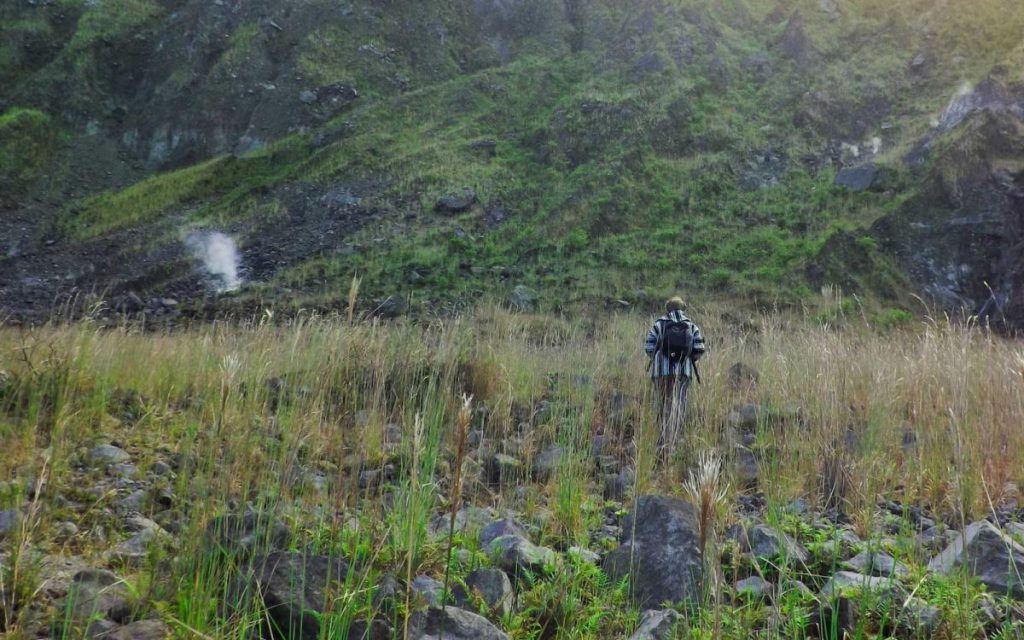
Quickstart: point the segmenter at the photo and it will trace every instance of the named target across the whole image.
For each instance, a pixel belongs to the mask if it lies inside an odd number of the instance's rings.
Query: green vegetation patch
[[[191,211],[195,219],[210,217],[222,222],[235,215],[264,209],[252,206],[251,193],[265,185],[278,183],[294,171],[300,158],[293,140],[285,140],[269,149],[246,157],[225,156],[183,169],[150,177],[124,190],[105,192],[91,197],[67,209],[62,219],[62,226],[72,237],[84,239],[137,224],[152,222],[169,213]]]
[[[46,43],[54,37],[49,22],[41,18],[33,16],[29,17],[6,20],[0,20],[0,83],[18,78],[23,72],[26,64],[27,51],[32,46],[37,46],[41,43]]]
[[[151,0],[104,0],[89,7],[78,21],[77,30],[70,43],[70,48],[82,48],[101,40],[115,40],[143,26],[162,13],[161,5]]]
[[[36,180],[40,178],[42,170],[48,165],[59,139],[59,132],[48,115],[33,109],[13,108],[0,115],[0,191],[8,191],[12,194],[22,193]]]

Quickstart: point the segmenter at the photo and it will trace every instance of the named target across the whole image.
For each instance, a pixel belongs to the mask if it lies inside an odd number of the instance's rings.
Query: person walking
[[[645,352],[650,357],[649,368],[658,409],[658,416],[660,429],[659,448],[663,453],[674,450],[686,411],[689,388],[694,378],[700,379],[696,364],[706,351],[705,342],[699,327],[684,313],[684,301],[679,296],[670,298],[666,303],[666,314],[654,322],[647,335],[644,345]]]

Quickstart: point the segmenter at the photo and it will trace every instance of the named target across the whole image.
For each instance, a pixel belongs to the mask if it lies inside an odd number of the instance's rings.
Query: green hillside
[[[37,145],[19,146],[29,163],[5,151],[4,164],[39,167],[35,192],[53,205],[47,229],[64,244],[83,247],[130,232],[140,254],[176,244],[189,229],[224,229],[239,241],[248,282],[238,298],[269,304],[328,306],[346,298],[354,275],[370,305],[393,295],[427,311],[472,303],[482,295],[502,298],[518,286],[530,288],[545,305],[635,302],[671,290],[781,304],[810,304],[827,284],[877,300],[880,307],[905,304],[926,285],[867,230],[930,193],[928,174],[952,132],[937,125],[950,100],[988,78],[1016,96],[1024,7],[1006,2],[774,2],[552,2],[343,4],[304,2],[253,3],[231,21],[224,17],[214,60],[172,59],[153,43],[180,44],[168,26],[212,10],[187,1],[174,6],[121,1],[88,6],[63,2],[59,35],[53,8],[6,9],[0,70],[6,103],[47,113],[62,136],[73,138],[40,166]],[[180,281],[188,260],[145,279],[147,291],[190,297]],[[837,186],[837,172],[869,163],[878,171],[868,188]],[[150,51],[122,68],[109,68],[109,52],[128,45]],[[332,235],[284,233],[290,225],[315,227],[343,215]],[[248,112],[248,127],[233,144],[210,142],[241,130],[230,121],[239,109]],[[110,180],[82,178],[82,167],[108,163]],[[271,264],[259,252],[280,241],[294,243]],[[36,69],[25,56],[42,41],[51,48]],[[192,46],[209,48],[212,27],[197,28]],[[207,132],[212,109],[224,123]],[[287,99],[257,95],[289,92]]]

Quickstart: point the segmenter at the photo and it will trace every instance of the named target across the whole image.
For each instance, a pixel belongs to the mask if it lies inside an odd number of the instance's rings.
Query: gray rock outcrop
[[[634,511],[625,523],[621,545],[606,557],[603,566],[607,574],[617,580],[629,576],[633,596],[642,607],[656,608],[667,602],[675,603],[700,600],[703,590],[703,558],[698,546],[699,534],[696,512],[692,505],[678,498],[648,495],[640,498]]]

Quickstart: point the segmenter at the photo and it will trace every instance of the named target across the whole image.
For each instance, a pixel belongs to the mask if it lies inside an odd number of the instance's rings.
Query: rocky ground
[[[754,452],[738,443],[729,464],[747,488],[720,516],[702,513],[699,501],[667,495],[633,496],[630,454],[599,436],[592,441],[592,486],[604,488],[603,512],[592,522],[591,547],[544,546],[538,537],[552,514],[544,508],[527,513],[466,504],[454,512],[437,512],[430,518],[427,539],[445,549],[450,525],[455,533],[450,577],[442,571],[412,576],[367,571],[365,556],[311,552],[307,532],[330,521],[332,527],[360,527],[359,511],[330,513],[325,500],[334,484],[358,486],[365,497],[386,503],[399,482],[395,461],[371,469],[359,464],[333,473],[317,467],[296,471],[294,481],[306,487],[317,509],[285,502],[272,510],[226,503],[218,516],[192,512],[188,478],[197,463],[165,448],[111,441],[79,449],[69,475],[44,481],[20,478],[28,487],[22,507],[0,512],[3,574],[10,580],[14,568],[31,573],[34,585],[29,599],[1,590],[7,621],[18,620],[21,637],[157,638],[189,636],[189,629],[167,598],[174,590],[152,588],[189,560],[183,553],[205,555],[226,566],[227,591],[211,603],[227,618],[253,604],[267,616],[251,633],[268,638],[315,638],[335,631],[325,615],[355,580],[373,575],[374,584],[359,584],[369,603],[346,625],[348,638],[453,638],[562,637],[577,620],[553,618],[524,636],[522,628],[502,629],[531,606],[536,585],[597,571],[605,575],[600,588],[613,593],[622,579],[628,592],[622,612],[607,612],[608,637],[628,635],[632,640],[677,638],[709,611],[724,610],[732,621],[726,635],[749,633],[761,637],[952,637],[968,627],[981,636],[1016,637],[1023,623],[1024,511],[1008,503],[983,521],[965,523],[910,505],[880,500],[868,529],[858,532],[841,508],[822,509],[802,500],[775,506],[757,489],[761,466]],[[483,435],[473,431],[468,466],[478,469],[481,484],[497,494],[523,494],[553,474],[563,458],[556,445],[534,457],[530,465],[513,455],[495,454]],[[759,407],[739,407],[730,420],[734,435],[751,443]],[[956,626],[947,592],[971,584],[965,610],[973,626]],[[389,426],[390,442],[397,447],[402,430]],[[201,541],[183,538],[198,530]]]

